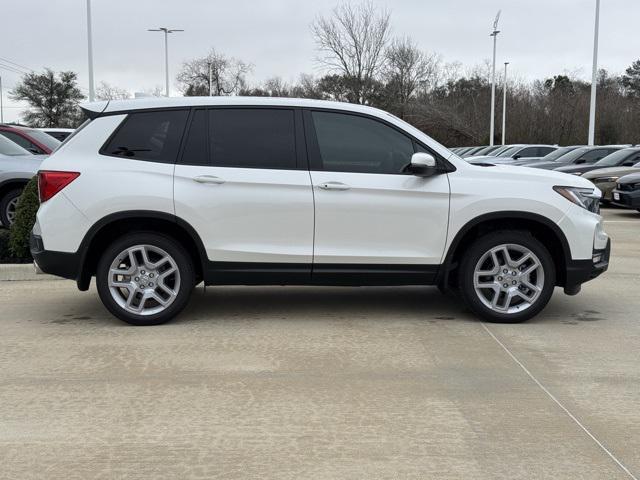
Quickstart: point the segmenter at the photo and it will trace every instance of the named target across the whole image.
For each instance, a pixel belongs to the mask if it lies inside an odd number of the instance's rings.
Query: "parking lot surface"
[[[640,212],[605,210],[607,230],[613,238],[612,262],[609,272],[585,285],[580,296],[566,297],[559,288],[545,311],[534,320],[518,325],[485,324],[472,317],[456,299],[443,296],[434,288],[217,287],[197,290],[189,308],[177,321],[160,327],[136,328],[117,321],[104,310],[94,289],[79,293],[73,282],[56,280],[0,282],[0,479],[211,478],[343,479],[382,478],[626,479],[640,477]]]

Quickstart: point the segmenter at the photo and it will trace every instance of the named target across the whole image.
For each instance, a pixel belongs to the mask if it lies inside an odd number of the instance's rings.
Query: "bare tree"
[[[316,60],[332,72],[345,77],[346,82],[351,86],[353,101],[362,104],[367,102],[369,94],[375,79],[381,71],[385,60],[384,51],[388,43],[390,15],[386,10],[379,10],[369,1],[356,5],[343,3],[335,7],[329,17],[318,16],[312,24],[311,28],[318,50],[323,54]]]
[[[217,95],[236,95],[246,86],[246,76],[252,69],[251,65],[235,58],[227,56],[212,49],[206,57],[194,59],[183,63],[182,69],[177,76],[177,80],[183,93],[187,96],[206,96],[210,94]]]
[[[115,100],[126,99],[131,98],[131,94],[128,90],[111,85],[103,80],[96,89],[96,100]]]
[[[399,105],[401,116],[404,116],[404,108],[419,90],[429,91],[437,84],[440,62],[440,57],[436,54],[422,52],[408,36],[394,40],[385,52],[386,58],[386,64],[384,70],[384,76],[387,83],[387,90],[393,102]]]

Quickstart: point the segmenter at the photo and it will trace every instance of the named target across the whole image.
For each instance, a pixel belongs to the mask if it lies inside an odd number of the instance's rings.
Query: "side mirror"
[[[433,175],[437,170],[437,166],[435,158],[431,154],[420,152],[412,154],[410,165],[409,163],[408,167],[408,171],[417,176],[423,177],[427,177]]]
[[[584,159],[580,159],[576,161],[575,164],[584,164],[586,161]]]
[[[521,159],[521,155],[519,154],[517,154],[512,157],[515,160],[519,159],[520,157]]]

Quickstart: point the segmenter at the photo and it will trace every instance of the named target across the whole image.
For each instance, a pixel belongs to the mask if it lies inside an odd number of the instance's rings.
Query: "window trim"
[[[310,171],[334,172],[339,173],[351,173],[373,175],[396,175],[409,176],[414,175],[410,172],[387,173],[369,172],[350,172],[330,170],[325,169],[322,163],[320,151],[312,115],[313,112],[325,112],[362,117],[379,123],[394,130],[407,138],[411,141],[414,153],[418,152],[418,146],[419,146],[436,158],[439,173],[449,173],[455,171],[456,168],[430,147],[421,142],[408,132],[390,122],[378,117],[358,112],[346,110],[326,108],[302,107],[305,134],[307,142],[307,152]]]
[[[224,105],[208,106],[207,105],[192,107],[190,115],[188,119],[181,146],[177,159],[176,165],[194,166],[206,168],[239,168],[261,170],[273,170],[294,171],[299,170],[308,171],[309,167],[307,149],[303,127],[302,113],[299,107],[283,106],[259,105]],[[184,151],[186,148],[186,142],[192,126],[192,119],[196,110],[203,110],[207,112],[214,110],[230,110],[232,109],[257,110],[287,110],[293,112],[294,122],[294,153],[296,164],[294,168],[251,166],[229,166],[208,164],[206,165],[192,164],[184,160]],[[210,144],[209,113],[206,117],[207,126],[206,130],[207,138],[207,157],[211,160]]]
[[[143,109],[114,113],[115,114],[120,115],[124,114],[125,116],[119,124],[108,137],[100,148],[98,152],[99,155],[106,156],[133,161],[137,161],[161,164],[175,165],[181,153],[185,139],[185,132],[187,129],[191,116],[191,108],[187,107],[181,107],[179,108],[169,108]],[[179,135],[178,146],[177,152],[175,158],[171,161],[161,161],[149,159],[126,157],[119,155],[115,155],[107,152],[106,148],[118,133],[126,124],[131,115],[138,113],[151,113],[164,112],[166,111],[183,111],[187,112],[187,117],[183,126],[182,131]]]

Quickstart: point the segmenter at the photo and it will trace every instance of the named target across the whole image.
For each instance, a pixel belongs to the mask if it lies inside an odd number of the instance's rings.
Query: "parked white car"
[[[35,176],[42,162],[46,155],[34,155],[7,138],[0,135],[0,224],[6,227],[11,226],[15,219],[17,203],[24,187],[31,178]]]
[[[499,322],[519,322],[533,317],[547,305],[555,286],[562,286],[567,294],[577,294],[581,285],[607,269],[610,243],[598,211],[600,193],[589,181],[559,173],[502,166],[486,167],[470,165],[420,131],[384,111],[358,105],[297,99],[222,97],[183,98],[98,102],[82,106],[92,120],[43,163],[39,176],[41,204],[32,236],[31,251],[41,271],[76,280],[81,290],[87,290],[94,275],[102,302],[116,316],[135,325],[161,324],[177,315],[185,307],[195,284],[344,285],[433,285],[458,288],[468,307],[481,318]]]

